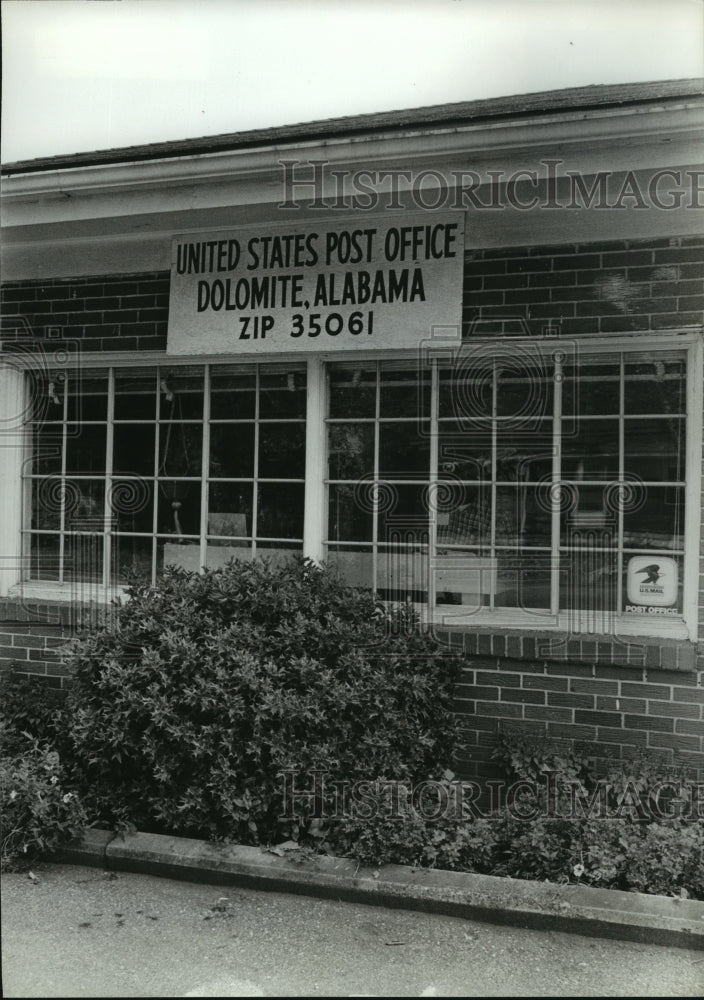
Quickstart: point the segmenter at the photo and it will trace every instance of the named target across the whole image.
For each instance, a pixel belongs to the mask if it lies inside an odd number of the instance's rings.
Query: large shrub
[[[141,828],[256,843],[299,831],[277,821],[284,808],[281,772],[294,772],[297,791],[310,787],[312,770],[326,771],[327,782],[385,777],[412,781],[444,770],[456,745],[456,724],[451,710],[457,663],[447,650],[420,630],[412,615],[400,610],[389,615],[380,610],[369,595],[343,586],[332,572],[299,558],[283,566],[235,561],[222,569],[198,574],[170,568],[155,588],[135,582],[111,623],[75,643],[69,661],[74,680],[72,691],[72,732],[76,764],[91,806],[102,818],[133,823]],[[314,805],[299,798],[294,806],[305,821]]]

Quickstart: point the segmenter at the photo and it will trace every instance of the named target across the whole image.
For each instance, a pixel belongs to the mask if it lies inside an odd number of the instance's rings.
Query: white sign
[[[441,216],[429,213],[422,217],[384,219],[362,218],[356,222],[261,227],[175,238],[172,253],[167,352],[173,355],[271,353],[291,351],[340,351],[371,348],[386,349],[415,347],[430,335],[432,327],[461,325],[464,236],[464,214],[458,213]]]
[[[625,606],[628,613],[644,614],[678,614],[677,608],[672,606],[676,604],[678,596],[678,566],[676,560],[670,557],[655,555],[639,555],[629,559],[627,569],[627,596],[630,604]]]

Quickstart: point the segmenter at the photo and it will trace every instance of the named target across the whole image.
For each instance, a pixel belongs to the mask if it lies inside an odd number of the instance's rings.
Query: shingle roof
[[[359,115],[189,139],[175,140],[89,152],[66,154],[13,162],[2,166],[2,173],[6,175],[169,158],[290,144],[304,141],[327,140],[361,135],[386,134],[417,129],[450,128],[505,118],[516,118],[538,113],[553,114],[571,110],[586,110],[661,102],[671,103],[704,95],[704,79],[690,79],[618,85],[599,85],[385,112]]]

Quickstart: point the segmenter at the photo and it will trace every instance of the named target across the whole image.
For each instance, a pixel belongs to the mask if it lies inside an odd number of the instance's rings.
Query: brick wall
[[[458,756],[458,769],[463,777],[482,779],[500,776],[491,756],[499,726],[565,743],[575,742],[579,750],[603,763],[624,758],[638,751],[647,751],[669,763],[683,765],[691,775],[704,779],[704,669],[672,669],[642,666],[624,661],[623,665],[536,656],[520,659],[508,656],[478,655],[475,635],[458,633],[452,637],[452,645],[463,651],[464,664],[455,704],[461,717],[465,746]],[[663,646],[675,650],[675,642]]]
[[[13,600],[0,600],[0,667],[7,667],[12,663],[19,672],[38,677],[51,688],[66,688],[68,683],[66,669],[61,660],[61,650],[76,633],[80,623],[76,619],[77,609],[71,604],[24,602]]]
[[[464,286],[464,324],[476,333],[521,333],[540,335],[548,325],[565,336],[663,330],[702,326],[704,321],[704,236],[679,238],[467,251]]]
[[[578,744],[602,759],[621,756],[644,748],[704,772],[704,642],[697,649],[686,643],[620,644],[616,642],[568,639],[562,651],[545,654],[536,635],[472,630],[451,635],[466,660],[456,705],[464,720],[467,749],[458,765],[465,776],[487,777],[496,772],[490,758],[497,725],[504,723]],[[701,327],[704,320],[704,237],[467,251],[464,288],[464,322],[467,335],[513,333],[538,335],[558,328],[564,336]],[[169,277],[165,272],[139,275],[11,283],[2,289],[3,335],[53,337],[67,336],[91,351],[164,350],[166,340]],[[70,611],[49,606],[21,609],[0,601],[0,665],[15,660],[22,671],[40,675],[55,687],[65,683],[57,652],[73,630]],[[704,554],[703,550],[701,600],[704,623]]]
[[[165,272],[112,277],[57,279],[40,283],[35,281],[16,282],[3,286],[0,301],[1,305],[3,338],[31,336],[50,339],[55,350],[62,338],[78,340],[85,351],[126,351],[165,350],[168,315],[169,274]]]

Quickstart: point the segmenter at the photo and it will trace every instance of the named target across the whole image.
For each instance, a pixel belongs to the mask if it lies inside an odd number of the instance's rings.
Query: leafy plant
[[[58,750],[67,750],[67,717],[64,693],[50,688],[39,678],[28,676],[11,667],[0,671],[0,727],[2,734],[2,752],[6,755],[21,752],[36,739]]]
[[[509,780],[520,781],[523,785],[507,803],[484,818],[464,814],[453,808],[430,811],[416,808],[411,798],[404,801],[399,815],[391,816],[381,808],[371,819],[344,821],[340,841],[343,850],[365,864],[405,863],[519,878],[582,883],[587,885],[704,899],[704,823],[678,814],[680,772],[642,754],[618,763],[600,780],[592,760],[543,740],[531,739],[509,730],[502,733],[495,755],[504,762]],[[452,803],[452,782],[436,783],[436,798]],[[663,803],[663,782],[670,782],[672,794]],[[600,799],[593,796],[603,788],[604,794]],[[592,815],[589,802],[598,804]],[[580,799],[587,807],[574,807]]]
[[[85,813],[76,792],[67,789],[64,772],[56,752],[34,740],[28,742],[22,751],[14,756],[0,758],[0,800],[3,818],[1,856],[2,870],[13,869],[38,854],[51,853],[64,843],[79,835],[86,821]]]
[[[456,744],[457,726],[451,709],[458,661],[419,627],[417,620],[406,608],[384,614],[369,595],[344,586],[332,572],[300,558],[283,565],[240,561],[200,574],[170,568],[155,588],[133,580],[127,603],[119,607],[112,623],[75,642],[68,661],[72,672],[71,731],[77,770],[90,806],[101,818],[134,822],[139,828],[257,843],[300,834],[297,821],[283,821],[282,772],[293,773],[298,790],[309,787],[313,770],[325,771],[329,782],[393,775],[397,780],[415,780],[442,772]],[[295,808],[306,826],[315,803],[298,798]]]

